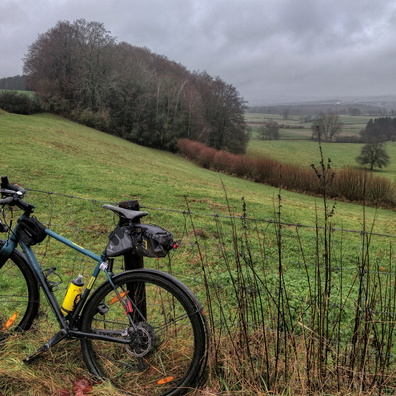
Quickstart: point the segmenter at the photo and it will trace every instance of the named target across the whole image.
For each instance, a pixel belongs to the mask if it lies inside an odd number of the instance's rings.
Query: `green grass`
[[[313,163],[317,162],[318,154],[318,143],[311,140],[311,123],[307,123],[301,122],[299,116],[294,116],[289,120],[283,120],[281,115],[247,113],[244,118],[253,125],[253,130],[256,131],[260,123],[273,118],[276,122],[292,125],[304,125],[304,129],[280,129],[281,139],[278,141],[263,141],[256,139],[256,134],[254,133],[247,150],[247,155],[256,158],[263,156],[269,157],[282,162],[293,164],[303,167],[308,167]],[[334,169],[338,169],[348,166],[357,166],[355,159],[360,153],[364,144],[342,143],[322,143],[323,150],[325,159],[330,158]],[[344,125],[342,134],[349,135],[355,135],[366,126],[367,122],[374,117],[364,116],[344,116],[340,115],[340,120]],[[390,166],[381,170],[376,170],[376,174],[396,180],[396,142],[388,142],[386,148],[390,156],[391,160]]]
[[[265,220],[272,219],[278,210],[278,193],[281,197],[281,217],[283,222],[315,226],[316,222],[322,223],[322,199],[288,192],[199,168],[177,155],[142,147],[49,114],[23,116],[0,112],[0,130],[2,154],[2,174],[8,174],[11,181],[33,189],[113,202],[129,199],[138,199],[143,207],[152,208],[148,221],[163,226],[182,238],[186,246],[172,254],[172,272],[177,276],[187,280],[202,301],[205,296],[202,284],[192,285],[191,278],[202,276],[201,267],[203,261],[213,281],[220,286],[224,307],[233,307],[230,312],[235,313],[233,295],[228,287],[235,270],[225,268],[225,264],[233,263],[236,255],[233,249],[234,238],[228,227],[231,220],[206,215],[233,213],[237,216],[242,215],[243,197],[247,216]],[[30,192],[28,196],[36,206],[36,216],[55,225],[80,226],[93,232],[100,231],[103,235],[98,238],[95,233],[76,232],[72,239],[88,248],[103,248],[109,231],[114,223],[110,214],[100,208],[101,204]],[[63,343],[51,354],[29,367],[24,374],[25,383],[29,379],[38,386],[48,379],[41,374],[52,371],[56,373],[46,391],[51,395],[60,387],[70,386],[76,374],[84,373],[77,343],[70,343],[66,349]],[[368,225],[374,224],[374,231],[390,235],[394,233],[395,213],[387,210],[363,209],[360,205],[337,203],[335,214],[331,219],[332,227],[360,231],[363,227],[363,211]],[[277,264],[263,257],[276,257],[277,247],[272,224],[259,222],[250,224],[251,242],[254,260],[265,269],[267,284],[277,284]],[[33,351],[48,339],[48,330],[40,326],[38,331],[16,339],[14,345],[8,345],[0,364],[0,384],[3,377],[10,381],[21,371],[20,358]],[[285,225],[282,229],[283,259],[286,272],[285,281],[292,297],[303,298],[306,285],[295,259],[299,257],[299,245],[294,226]],[[252,142],[257,152],[264,151],[269,143],[275,143],[269,151],[284,161],[300,161],[305,167],[314,162],[317,166],[320,159],[317,144],[307,141],[290,142],[282,141],[276,142]],[[341,254],[344,266],[354,270],[361,246],[360,233],[349,235],[341,233],[334,236],[335,261]],[[331,157],[335,167],[342,166],[355,156],[352,150],[356,145],[339,145],[338,157],[328,152],[334,145],[324,145],[325,157]],[[303,241],[307,263],[315,262],[315,231],[302,228],[298,230]],[[385,267],[392,261],[387,256],[391,242],[373,240],[373,260]],[[196,230],[203,238],[199,241],[204,249],[202,262],[193,241],[190,221],[180,212],[186,210],[185,195],[189,201]],[[77,263],[66,267],[66,273],[71,278],[81,271],[89,271],[86,262],[77,260],[73,255],[64,261]],[[165,260],[147,261],[147,266],[153,265],[168,269],[170,264]],[[228,259],[225,263],[219,251],[220,241],[223,245]],[[53,258],[44,257],[45,266],[51,266]],[[25,384],[20,380],[21,394],[27,394]],[[58,244],[51,242],[50,247],[58,254]],[[102,388],[98,387],[94,394],[100,394]],[[235,219],[235,223],[239,226],[241,220]],[[64,293],[63,288],[59,295],[60,300]],[[167,209],[171,211],[160,211],[155,208]],[[59,365],[64,356],[66,361]]]
[[[318,142],[307,140],[285,140],[271,141],[251,140],[248,147],[247,155],[251,157],[258,158],[263,156],[272,158],[281,162],[293,164],[307,168],[313,163],[317,162],[318,148],[319,150]],[[350,143],[322,143],[322,147],[325,159],[331,158],[333,169],[340,169],[347,166],[359,166],[354,159],[359,155],[364,144]],[[391,160],[390,164],[387,168],[379,169],[375,169],[375,173],[380,176],[388,177],[392,180],[396,180],[396,142],[387,142],[386,148]]]
[[[2,157],[2,174],[8,174],[10,180],[28,188],[115,202],[127,199],[137,199],[145,207],[185,210],[185,195],[191,200],[192,209],[206,213],[228,213],[223,185],[226,191],[231,208],[237,215],[242,213],[242,196],[247,204],[248,215],[258,218],[271,218],[274,211],[274,201],[279,193],[278,189],[199,168],[177,155],[143,147],[50,114],[42,114],[27,116],[4,113],[0,115],[0,129]],[[248,155],[270,155],[274,158],[308,167],[313,163],[318,165],[320,160],[318,145],[309,141],[294,142],[276,141],[270,142],[252,141]],[[282,190],[283,211],[287,221],[299,223],[303,219],[311,223],[315,217],[312,209],[317,205],[318,199]],[[335,168],[351,164],[359,149],[359,145],[338,144],[325,144],[324,149],[325,158],[330,157]],[[349,228],[360,227],[361,206],[339,202],[339,221]],[[393,214],[385,210],[380,210],[375,214],[382,230],[393,230],[390,219]],[[393,178],[396,167],[396,162],[387,170],[381,173]],[[389,145],[391,157],[396,157],[396,142]],[[368,213],[375,213],[374,209],[368,209]]]

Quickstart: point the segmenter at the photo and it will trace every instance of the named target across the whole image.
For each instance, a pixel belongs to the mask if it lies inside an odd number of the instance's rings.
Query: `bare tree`
[[[279,140],[280,136],[279,131],[279,124],[275,121],[271,121],[263,125],[258,128],[259,138],[261,140]]]
[[[315,139],[322,140],[326,142],[330,142],[333,141],[334,137],[338,134],[342,132],[343,125],[340,121],[338,115],[334,113],[328,114],[322,114],[313,122],[311,127],[312,131],[312,137]]]
[[[110,50],[115,45],[115,41],[105,29],[101,23],[95,22],[88,22],[83,19],[73,22],[61,21],[45,33],[40,35],[36,41],[29,46],[27,54],[24,59],[24,72],[28,77],[29,87],[39,93],[56,107],[52,110],[65,112],[78,106],[96,111],[103,106],[111,62]]]
[[[284,108],[281,115],[282,115],[282,116],[284,120],[289,120],[291,111],[290,112],[290,108]]]
[[[24,59],[24,72],[27,76],[28,85],[30,89],[34,90],[54,106],[51,110],[62,111],[65,104],[74,100],[78,85],[76,82],[76,78],[79,68],[79,59],[76,53],[76,27],[68,22],[58,22],[54,28],[49,29],[46,33],[40,34],[37,40],[29,46],[27,54]]]
[[[219,77],[214,78],[205,72],[195,74],[197,87],[202,98],[203,114],[206,121],[205,129],[206,131],[206,141],[202,142],[209,146],[219,150],[225,150],[235,154],[244,154],[249,140],[249,135],[244,118],[245,102],[234,86],[225,82]]]

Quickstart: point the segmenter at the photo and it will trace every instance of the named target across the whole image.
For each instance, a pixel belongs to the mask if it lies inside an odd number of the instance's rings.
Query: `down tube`
[[[62,326],[60,327],[64,329],[68,327],[68,325],[63,315],[60,310],[60,308],[56,299],[50,289],[47,283],[42,270],[38,261],[32,249],[21,241],[20,242],[24,253],[26,258],[30,265],[39,283],[42,288],[47,299],[56,316],[58,323]]]

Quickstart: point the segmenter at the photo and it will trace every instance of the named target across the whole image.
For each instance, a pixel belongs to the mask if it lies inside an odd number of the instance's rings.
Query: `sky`
[[[185,66],[189,71],[204,71],[233,85],[250,106],[299,101],[325,99],[357,98],[363,96],[396,95],[396,1],[392,0],[35,0],[0,0],[0,78],[14,76],[23,73],[23,59],[30,45],[59,21],[74,21],[78,19],[100,22],[120,42],[126,42],[134,46],[143,47]]]

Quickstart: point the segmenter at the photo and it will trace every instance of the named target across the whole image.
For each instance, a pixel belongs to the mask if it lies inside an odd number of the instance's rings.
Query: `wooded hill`
[[[234,86],[225,82],[219,77],[213,77],[205,72],[190,72],[184,66],[152,52],[146,48],[140,48],[124,42],[118,43],[102,24],[81,19],[74,22],[60,21],[30,45],[23,64],[29,88],[37,92],[45,109],[142,145],[173,151],[179,138],[186,138],[198,141],[215,148],[237,153],[244,153],[248,142],[249,136],[244,117],[245,103]]]

